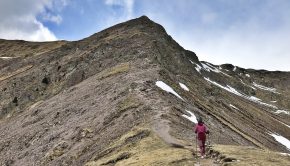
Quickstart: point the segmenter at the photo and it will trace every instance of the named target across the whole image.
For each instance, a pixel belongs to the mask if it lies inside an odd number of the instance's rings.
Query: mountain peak
[[[156,23],[150,19],[146,16],[141,16],[141,17],[126,21],[115,25],[99,32],[85,39],[90,39],[94,38],[98,40],[103,37],[106,37],[113,34],[115,35],[126,34],[141,33],[139,32],[145,33],[152,36],[158,36],[162,35],[164,36],[168,36],[164,28],[160,25]]]
[[[141,25],[156,24],[158,23],[156,23],[150,19],[150,18],[145,15],[144,15],[142,16],[141,16],[137,18],[133,19],[123,22],[125,24]],[[162,25],[157,24],[160,26]]]
[[[150,18],[145,15],[144,15],[142,16],[141,16],[135,19],[135,20],[139,20],[146,21],[153,22]]]

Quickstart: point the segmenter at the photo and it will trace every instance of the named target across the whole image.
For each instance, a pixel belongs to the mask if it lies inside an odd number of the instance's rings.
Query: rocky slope
[[[191,165],[197,161],[192,154],[195,146],[195,136],[192,130],[196,116],[202,116],[211,131],[210,140],[214,144],[248,146],[280,152],[289,152],[289,149],[275,139],[280,138],[290,139],[290,103],[290,73],[286,72],[259,71],[250,69],[245,69],[228,64],[218,66],[205,62],[199,61],[195,53],[185,50],[174,41],[166,32],[163,27],[143,16],[139,18],[117,25],[79,41],[69,42],[63,41],[43,43],[36,43],[20,41],[0,40],[0,119],[0,165],[154,165]],[[286,162],[290,162],[288,155],[282,157]]]

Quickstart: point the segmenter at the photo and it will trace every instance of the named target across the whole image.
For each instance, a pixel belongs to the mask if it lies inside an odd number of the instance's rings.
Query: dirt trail
[[[199,159],[196,164],[193,165],[195,166],[219,166],[219,164],[214,163],[214,160],[210,158],[205,158],[207,159]]]

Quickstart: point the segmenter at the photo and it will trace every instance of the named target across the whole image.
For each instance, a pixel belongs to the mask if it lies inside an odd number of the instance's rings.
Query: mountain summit
[[[142,17],[125,22],[104,30],[80,41],[34,42],[0,40],[0,136],[0,165],[175,165],[194,165],[198,160],[196,150],[196,139],[193,129],[197,117],[202,117],[210,130],[209,141],[214,146],[206,151],[211,158],[199,161],[209,165],[216,165],[228,162],[249,164],[289,165],[289,155],[280,152],[289,153],[290,125],[290,73],[286,72],[257,71],[252,69],[245,69],[230,64],[216,65],[199,60],[195,53],[184,49],[168,35],[162,26],[153,22],[146,15]]]

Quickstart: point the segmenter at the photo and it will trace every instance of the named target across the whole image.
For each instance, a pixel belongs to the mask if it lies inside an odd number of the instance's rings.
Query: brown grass
[[[265,150],[247,146],[242,146],[222,145],[215,145],[213,148],[214,150],[219,152],[224,156],[223,160],[226,161],[227,159],[231,160],[232,159],[236,159],[236,161],[232,162],[224,162],[224,165],[245,166],[250,166],[254,165],[259,166],[283,166],[290,165],[290,156],[286,156],[281,154],[277,152],[273,152],[268,150]]]
[[[112,151],[100,159],[95,161],[88,162],[86,165],[87,166],[107,165],[112,164],[117,166],[130,165],[194,165],[195,161],[190,151],[186,149],[179,148],[175,148],[167,144],[161,140],[158,136],[153,133],[148,129],[140,128],[136,128],[131,131],[125,135],[121,137],[119,141],[117,141],[110,146],[110,148],[116,148]]]
[[[118,111],[122,112],[127,110],[129,109],[136,108],[141,105],[141,102],[136,98],[135,98],[131,95],[129,95],[126,99],[118,103]]]
[[[98,79],[103,79],[108,77],[113,76],[120,73],[127,72],[130,68],[130,67],[129,63],[124,63],[113,67],[109,69],[107,69],[103,71],[99,74]]]

